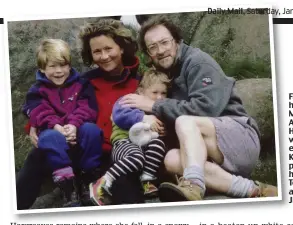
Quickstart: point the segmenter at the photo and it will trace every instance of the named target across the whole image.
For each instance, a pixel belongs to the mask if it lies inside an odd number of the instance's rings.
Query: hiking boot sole
[[[162,183],[159,188],[159,198],[161,202],[173,202],[188,201],[188,200],[184,194],[179,190],[176,187],[176,185],[173,186],[173,185],[166,183]]]
[[[97,206],[101,206],[103,204],[100,203],[99,205],[99,201],[95,200],[97,199],[95,198],[93,192],[94,194],[93,189],[93,184],[91,183],[89,187],[90,199],[93,204]]]
[[[158,190],[155,191],[147,193],[144,193],[144,197],[148,199],[151,198],[159,197],[158,196]]]
[[[90,199],[94,205],[100,206],[109,205],[111,204],[111,202],[109,198],[105,199],[104,197],[104,201],[100,200],[101,199],[96,199],[94,195],[93,187],[93,183],[91,183],[89,187],[90,197]],[[103,190],[107,193],[109,193],[107,190],[103,188]],[[112,196],[110,194],[108,195]]]

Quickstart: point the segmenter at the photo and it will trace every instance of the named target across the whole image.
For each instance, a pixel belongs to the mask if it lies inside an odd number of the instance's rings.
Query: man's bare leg
[[[194,200],[199,200],[203,198],[206,188],[205,184],[204,171],[204,166],[207,159],[207,147],[200,130],[199,126],[197,126],[194,117],[188,116],[180,116],[175,123],[175,127],[176,133],[178,137],[180,145],[180,157],[181,163],[183,170],[183,177],[178,185],[178,187],[170,183],[162,183],[160,190],[160,196],[161,200],[167,199],[172,196],[173,201]]]
[[[224,193],[227,194],[229,190],[232,180],[232,175],[221,168],[221,167],[214,163],[206,161],[204,165],[204,172],[205,184],[207,188],[220,193]],[[183,168],[181,162],[179,149],[173,149],[169,151],[168,152],[164,161],[165,167],[168,172],[182,176],[183,174]]]
[[[204,182],[207,187],[213,190],[237,197],[247,197],[260,194],[255,191],[260,192],[258,185],[252,181],[239,176],[232,175],[224,170],[218,165],[223,163],[224,158],[220,150],[218,149],[215,128],[210,118],[204,117],[182,116],[177,119],[175,129],[176,127],[176,132],[180,141],[180,150],[172,150],[167,153],[165,160],[165,165],[167,169],[183,175],[187,180],[195,180],[197,185],[199,180],[201,180],[200,173],[197,172],[201,169],[204,171]],[[275,187],[269,186],[269,192],[265,195],[273,196],[277,196],[277,190]],[[207,162],[206,159],[208,155],[215,163]],[[194,200],[192,199],[187,199],[188,200]],[[175,162],[177,158],[177,163]]]

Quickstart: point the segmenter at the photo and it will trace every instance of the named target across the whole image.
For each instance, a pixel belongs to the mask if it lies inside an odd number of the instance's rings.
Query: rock
[[[59,188],[55,188],[53,191],[41,196],[37,198],[33,205],[32,205],[30,209],[35,209],[52,208],[58,208],[62,207],[63,203],[62,193],[61,192]]]
[[[236,82],[236,91],[242,100],[245,108],[248,114],[254,118],[257,122],[260,130],[261,136],[261,148],[262,152],[268,152],[273,153],[275,149],[274,126],[273,102],[272,91],[272,80],[268,78],[264,78],[260,79],[250,79],[240,80]]]
[[[231,14],[219,15],[221,14],[212,15],[205,12],[193,12],[189,13],[174,13],[164,14],[170,19],[181,29],[185,43],[198,48],[212,56],[221,66],[227,75],[234,77],[238,80],[248,78],[256,78],[271,77],[270,42],[268,15],[255,14],[255,15],[250,14],[243,15]],[[145,20],[157,14],[150,14],[146,15],[137,15],[138,22],[142,24]]]

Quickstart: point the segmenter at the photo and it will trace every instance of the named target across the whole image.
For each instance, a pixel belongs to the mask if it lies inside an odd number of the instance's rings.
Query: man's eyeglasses
[[[165,39],[157,43],[152,44],[147,47],[147,51],[149,54],[149,55],[153,56],[157,54],[159,50],[159,47],[164,48],[162,49],[167,50],[171,49],[171,48],[173,44],[173,40],[175,39],[171,38],[173,39]]]

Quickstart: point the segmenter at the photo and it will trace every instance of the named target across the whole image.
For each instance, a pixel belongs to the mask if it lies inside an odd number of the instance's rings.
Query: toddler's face
[[[67,63],[67,65],[61,65],[57,63],[50,61],[47,64],[45,69],[43,71],[41,68],[41,72],[45,74],[48,80],[52,81],[56,86],[60,86],[64,84],[65,81],[68,77],[70,73],[70,67]]]
[[[143,90],[143,95],[146,96],[152,100],[157,101],[155,100],[163,99],[167,97],[167,89],[166,85],[161,83],[156,83],[158,84],[154,84],[147,88]]]

